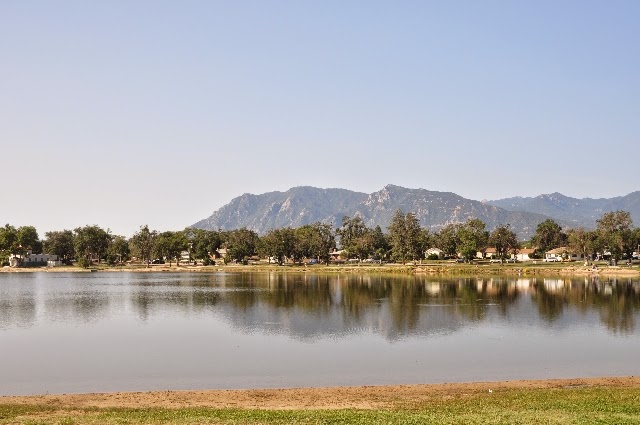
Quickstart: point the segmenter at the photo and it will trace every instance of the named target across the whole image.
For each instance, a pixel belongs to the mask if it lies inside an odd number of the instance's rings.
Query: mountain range
[[[618,210],[629,211],[636,226],[640,225],[640,190],[624,196],[594,199],[590,198],[579,199],[570,197],[557,193],[540,195],[535,197],[517,197],[498,200],[488,201],[489,204],[512,211],[520,211],[533,212],[551,217],[558,222],[563,222],[569,227],[576,227],[595,228],[596,222],[604,213]]]
[[[413,212],[423,226],[435,232],[447,224],[461,223],[470,218],[478,218],[485,222],[489,231],[501,224],[510,224],[520,238],[525,239],[533,235],[538,224],[546,219],[551,218],[565,228],[579,227],[594,228],[597,220],[605,212],[619,210],[629,211],[635,223],[640,223],[640,192],[634,192],[626,196],[607,199],[576,199],[557,193],[530,198],[518,197],[483,202],[467,199],[453,193],[433,191],[422,189],[409,189],[393,185],[388,185],[378,191],[369,194],[342,189],[324,189],[306,186],[292,188],[284,192],[270,192],[259,195],[243,194],[213,213],[210,217],[195,223],[192,227],[213,230],[219,229],[230,230],[245,227],[263,235],[273,228],[289,227],[293,228],[320,221],[339,228],[343,216],[360,216],[369,228],[378,225],[385,229],[396,211]]]

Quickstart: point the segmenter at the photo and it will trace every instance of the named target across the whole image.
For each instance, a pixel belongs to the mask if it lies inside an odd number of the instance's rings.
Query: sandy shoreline
[[[0,397],[0,405],[14,404],[37,405],[78,408],[96,407],[101,408],[118,407],[141,408],[178,408],[195,407],[285,410],[290,409],[342,409],[347,408],[368,409],[400,408],[416,403],[472,397],[479,394],[496,393],[516,390],[555,389],[566,389],[592,387],[619,388],[640,388],[640,376],[610,377],[541,380],[526,380],[491,382],[347,387],[273,389],[235,390],[171,391],[131,392],[19,396],[10,396]]]

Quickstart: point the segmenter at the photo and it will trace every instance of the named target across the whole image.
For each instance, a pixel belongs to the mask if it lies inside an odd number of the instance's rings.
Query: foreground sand
[[[353,387],[313,388],[242,390],[170,391],[102,393],[0,397],[0,405],[16,404],[35,405],[45,405],[64,408],[86,408],[90,407],[171,408],[202,407],[280,410],[299,409],[342,409],[346,408],[369,409],[401,408],[408,405],[423,402],[454,399],[461,399],[479,394],[496,393],[521,389],[562,389],[590,387],[607,388],[640,388],[640,376],[626,377],[579,378],[569,379],[504,381],[500,382],[460,383]]]

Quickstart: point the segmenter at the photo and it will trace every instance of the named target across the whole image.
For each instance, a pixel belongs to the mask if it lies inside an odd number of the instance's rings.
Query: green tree
[[[114,236],[109,246],[107,253],[107,261],[111,264],[122,263],[130,258],[130,250],[129,243],[125,237],[121,236]]]
[[[0,227],[0,265],[7,265],[9,256],[17,253],[16,251],[19,244],[17,242],[17,230],[15,227],[5,223],[5,227]]]
[[[503,261],[509,257],[511,253],[516,253],[520,246],[516,234],[510,228],[510,224],[497,226],[490,235],[489,240],[489,244],[495,246],[497,255],[500,260]]]
[[[154,249],[154,253],[157,258],[162,258],[169,261],[169,266],[171,266],[172,260],[176,259],[176,264],[179,265],[182,252],[188,248],[188,241],[183,232],[166,231],[159,234],[158,235],[155,241]]]
[[[381,260],[387,258],[391,249],[388,238],[382,231],[381,227],[378,224],[371,232],[372,236],[374,252],[373,257],[377,260]],[[420,242],[423,243],[425,234],[423,229],[420,236]]]
[[[420,249],[421,247],[420,242],[421,228],[415,214],[411,213],[404,214],[401,210],[397,210],[392,218],[389,227],[389,240],[391,247],[392,256],[394,260],[404,263],[421,257]]]
[[[596,221],[597,225],[596,231],[602,247],[610,252],[614,260],[619,260],[623,254],[628,254],[629,259],[634,248],[633,243],[633,234],[632,229],[633,225],[630,213],[626,211],[605,212],[602,217]]]
[[[443,251],[446,256],[451,257],[457,257],[458,252],[460,243],[460,239],[458,233],[460,229],[461,225],[459,224],[448,224],[441,229],[434,238],[436,246]]]
[[[37,231],[34,226],[22,226],[17,229],[17,242],[24,250],[31,249],[34,254],[42,253],[42,243],[39,239]]]
[[[253,231],[243,227],[243,228],[230,231],[225,233],[225,239],[224,244],[227,249],[228,260],[229,259],[246,263],[247,259],[255,254],[259,241],[258,235]]]
[[[296,249],[296,232],[289,228],[283,228],[279,229],[273,229],[260,239],[258,251],[261,255],[275,259],[281,266],[287,257],[295,260],[293,261],[299,260],[303,254],[301,250]]]
[[[87,225],[87,226],[76,228],[74,231],[74,246],[77,260],[83,259],[87,260],[89,264],[95,259],[99,261],[105,257],[112,237],[109,230],[105,230],[96,225],[91,226]]]
[[[342,220],[342,226],[336,230],[336,234],[339,236],[342,249],[346,251],[346,256],[349,258],[361,258],[366,249],[367,240],[364,238],[368,231],[368,230],[361,217],[358,216],[351,218],[345,215]]]
[[[75,254],[74,235],[71,230],[64,230],[60,231],[51,231],[45,233],[45,239],[43,243],[43,248],[46,253],[57,255],[59,259],[66,264],[70,264],[71,260],[73,259]]]
[[[191,254],[194,259],[202,260],[204,265],[210,265],[212,262],[212,256],[221,245],[221,238],[219,232],[201,229],[187,228],[189,229],[185,229],[185,234],[191,246]]]
[[[147,225],[141,226],[139,231],[134,234],[129,241],[133,256],[135,256],[148,266],[152,258],[151,258],[154,252],[156,239],[157,239],[157,231],[151,231]]]
[[[572,229],[567,232],[568,246],[571,251],[582,253],[584,258],[587,259],[593,254],[595,250],[596,238],[597,236],[595,232],[589,231],[583,228],[578,228],[576,229]]]
[[[562,229],[553,219],[547,219],[538,225],[534,236],[531,241],[533,246],[535,246],[543,253],[555,248],[566,246],[568,241],[567,236],[562,230]]]
[[[295,250],[304,258],[313,258],[328,264],[330,259],[330,252],[336,245],[335,238],[335,234],[331,225],[317,222],[309,225],[305,225],[295,229],[295,242],[296,246]]]
[[[469,261],[476,257],[477,253],[483,249],[486,248],[489,237],[489,232],[485,230],[485,223],[479,219],[470,219],[465,223],[459,227],[458,232],[459,248],[462,255],[467,261]]]

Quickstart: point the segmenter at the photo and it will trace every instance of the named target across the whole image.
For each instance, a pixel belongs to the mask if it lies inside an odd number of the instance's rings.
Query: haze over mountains
[[[547,215],[558,221],[562,221],[571,227],[595,228],[597,219],[607,212],[619,210],[629,211],[635,225],[640,227],[640,190],[624,196],[595,199],[589,198],[579,199],[566,196],[559,193],[540,195],[536,197],[517,197],[498,200],[488,201],[489,204],[512,211],[524,211]]]
[[[640,192],[635,192],[623,197],[607,199],[575,199],[559,194],[543,195],[533,198],[512,198],[483,202],[467,199],[453,193],[432,191],[421,189],[409,189],[393,185],[387,185],[379,191],[369,194],[342,189],[325,189],[310,187],[295,187],[283,192],[270,192],[259,195],[243,194],[213,213],[210,217],[195,223],[192,227],[214,230],[218,229],[229,230],[246,227],[262,235],[274,228],[297,227],[319,221],[339,227],[343,216],[361,216],[369,228],[379,225],[385,230],[396,210],[415,213],[422,226],[436,231],[448,224],[465,222],[468,218],[478,218],[485,222],[489,231],[501,224],[510,224],[520,238],[528,238],[534,233],[538,224],[548,218],[552,218],[563,227],[595,227],[595,222],[604,212],[622,209],[630,212],[636,225],[640,224]]]

